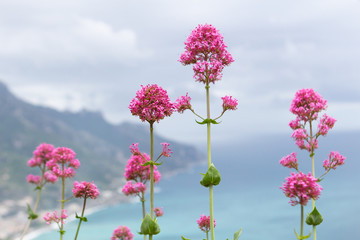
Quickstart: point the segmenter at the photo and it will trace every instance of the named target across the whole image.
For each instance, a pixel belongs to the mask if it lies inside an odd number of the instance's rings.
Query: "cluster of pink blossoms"
[[[225,96],[221,98],[223,101],[223,111],[225,112],[227,110],[236,110],[237,108],[238,103],[237,99],[236,99],[231,96]]]
[[[83,198],[85,199],[89,197],[92,199],[96,199],[99,195],[100,193],[97,187],[94,183],[85,181],[79,182],[75,181],[74,184],[73,190],[72,190],[74,198]]]
[[[66,178],[70,178],[74,176],[75,176],[75,169],[77,169],[80,165],[80,164],[79,160],[75,158],[76,154],[75,153],[72,149],[64,147],[58,147],[60,148],[56,148],[53,152],[53,158],[49,161],[48,161],[46,165],[48,169],[52,171],[57,177]]]
[[[210,216],[205,216],[203,213],[200,217],[200,219],[197,219],[197,223],[200,229],[205,232],[209,232],[210,230]],[[214,225],[214,229],[216,225],[216,223],[215,218],[213,221]]]
[[[147,121],[150,123],[158,122],[163,119],[167,116],[171,116],[175,108],[173,103],[171,102],[166,90],[163,89],[155,84],[151,85],[141,86],[141,89],[136,93],[136,97],[132,99],[130,103],[129,108],[132,114],[138,116],[143,121]]]
[[[191,102],[190,104],[191,98],[188,94],[187,92],[185,96],[180,96],[175,102],[175,107],[177,111],[177,112],[182,113],[186,110],[188,109],[192,109]]]
[[[330,152],[328,159],[324,160],[323,165],[326,171],[333,169],[335,170],[337,166],[343,165],[346,158],[342,156],[342,155],[335,151]]]
[[[194,64],[193,68],[194,72],[194,77],[197,81],[205,83],[203,84],[215,83],[215,81],[220,80],[222,76],[222,71],[225,65],[227,66],[234,61],[230,53],[226,49],[227,47],[223,40],[222,36],[216,28],[208,24],[199,25],[192,31],[190,35],[187,39],[185,43],[185,51],[180,57],[180,61],[183,65]]]
[[[325,114],[320,118],[320,120],[318,126],[318,133],[316,134],[326,136],[329,130],[332,129],[336,121],[335,119]]]
[[[168,143],[161,143],[162,146],[163,144],[163,150],[161,154],[161,156],[167,157],[171,157],[172,152],[173,153],[169,147],[170,144]]]
[[[133,154],[128,161],[126,166],[124,175],[127,181],[132,180],[133,180],[137,182],[145,182],[149,180],[150,180],[150,166],[141,166],[144,164],[149,161],[150,161],[150,157],[145,153],[140,153],[142,154]],[[154,165],[154,182],[159,182],[161,177],[160,173],[157,169],[156,165]]]
[[[134,234],[131,233],[130,229],[126,226],[119,226],[119,227],[115,229],[111,238],[111,240],[133,240]]]
[[[292,153],[291,154],[284,157],[280,160],[280,164],[284,166],[285,167],[289,168],[293,168],[297,170],[298,170],[297,153],[294,152]]]
[[[34,149],[33,156],[27,163],[28,166],[33,168],[34,167],[38,167],[42,170],[40,171],[45,171],[45,167],[48,162],[53,158],[53,152],[54,148],[53,145],[45,143],[41,143],[35,150]],[[37,185],[39,187],[44,184],[43,183],[41,177],[36,175],[29,174],[26,178],[27,182]],[[55,175],[51,172],[46,171],[44,174],[44,178],[45,182],[55,183],[58,179],[56,175]]]
[[[146,190],[146,185],[144,183],[140,182],[133,183],[132,181],[129,181],[123,186],[122,191],[126,196],[133,195],[138,195],[140,193],[144,194]]]
[[[162,208],[156,207],[155,206],[154,211],[156,217],[160,217],[163,216],[164,212]]]
[[[286,181],[280,189],[282,189],[285,195],[290,198],[290,202],[292,206],[299,204],[303,206],[306,206],[310,198],[311,199],[317,200],[319,197],[322,190],[322,187],[317,183],[317,179],[312,176],[311,173],[305,174],[300,172],[298,173],[291,173],[291,176],[287,177]]]
[[[44,219],[48,225],[52,223],[53,222],[57,223],[57,224],[61,223],[63,224],[65,219],[68,217],[67,212],[67,210],[63,209],[61,214],[59,217],[56,210],[52,213],[49,212],[45,214]]]

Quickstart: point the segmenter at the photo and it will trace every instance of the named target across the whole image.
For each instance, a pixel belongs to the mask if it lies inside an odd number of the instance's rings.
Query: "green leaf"
[[[233,240],[238,240],[242,232],[242,229],[241,229],[236,232],[234,234]]]
[[[77,215],[77,212],[75,218],[76,216],[76,218],[81,220],[85,222],[87,222],[88,221],[86,217],[82,217]]]
[[[182,240],[191,240],[187,238],[186,238],[182,236],[181,235]]]
[[[311,235],[311,231],[308,235],[304,236],[299,236],[296,231],[295,229],[294,231],[297,238],[298,239],[300,240],[309,238]]]
[[[38,215],[34,213],[29,204],[27,204],[28,219],[34,220],[35,219],[39,216]]]
[[[34,191],[39,190],[43,189],[41,188],[43,187],[37,186],[34,190]]]
[[[140,166],[148,166],[154,163],[150,161],[149,161],[145,163]]]
[[[159,233],[160,233],[160,227],[157,222],[155,218],[155,220],[151,218],[151,216],[147,213],[141,225],[141,232],[138,234],[147,235],[155,235]]]
[[[214,186],[219,184],[221,180],[221,176],[219,172],[215,167],[214,164],[211,164],[206,173],[201,180],[200,183],[202,185],[205,187]]]
[[[202,122],[200,122],[196,120],[195,120],[198,124],[202,124],[201,125],[210,123],[215,124],[219,124],[219,123],[212,119],[207,119],[203,120]]]
[[[323,222],[323,218],[316,208],[316,206],[310,214],[309,213],[306,219],[306,223],[309,225],[316,226],[322,223]]]
[[[154,165],[159,166],[163,164],[163,162],[159,163],[156,163],[155,161]]]

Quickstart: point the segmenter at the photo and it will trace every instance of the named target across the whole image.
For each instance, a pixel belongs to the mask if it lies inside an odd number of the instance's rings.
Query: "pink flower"
[[[59,223],[57,224],[61,223],[59,222],[64,223],[64,220],[68,217],[67,212],[68,211],[64,209],[63,208],[62,213],[60,217],[57,215],[57,211],[55,211],[52,213],[49,212],[45,214],[44,219],[48,225],[52,223],[52,222]]]
[[[58,177],[52,173],[48,171],[49,172],[45,172],[44,174],[44,178],[47,182],[54,183],[58,180]]]
[[[225,96],[221,98],[223,101],[223,111],[230,110],[236,110],[237,108],[238,103],[237,99],[233,98],[231,97],[233,96],[228,97],[230,96]]]
[[[39,186],[41,182],[41,177],[39,176],[34,175],[30,174],[26,177],[27,182],[30,183],[34,184],[38,186]]]
[[[300,122],[301,120],[297,117],[296,119],[291,121],[289,124],[289,125],[293,130],[297,130],[297,129],[301,128],[301,124]]]
[[[97,187],[94,183],[84,181],[80,183],[80,182],[75,181],[74,183],[74,187],[72,191],[75,198],[84,198],[84,199],[89,197],[93,199],[96,199],[99,195],[99,191]]]
[[[284,157],[280,160],[280,164],[284,166],[285,167],[289,168],[293,168],[297,170],[298,170],[298,166],[297,157],[296,158],[297,153],[294,152],[292,153],[291,154]]]
[[[335,170],[337,166],[343,165],[346,158],[341,155],[337,152],[335,151],[331,151],[328,157],[328,159],[324,160],[323,165],[323,166],[327,172],[328,171],[331,169],[333,169]]]
[[[319,94],[312,89],[303,89],[296,92],[295,97],[292,102],[291,105],[290,110],[293,114],[297,115],[300,119],[306,122],[312,120],[316,120],[319,112],[326,109],[327,107],[327,101]]]
[[[201,230],[205,232],[209,232],[210,230],[210,216],[206,216],[203,214],[199,217],[201,218],[197,220],[198,225]],[[216,225],[216,223],[215,218],[213,221],[214,225],[214,229]]]
[[[326,136],[329,130],[332,129],[336,121],[335,119],[325,114],[320,119],[320,121],[318,125],[318,134],[321,135]]]
[[[133,155],[140,155],[141,154],[138,146],[138,143],[134,143],[130,146],[130,150]]]
[[[70,178],[76,175],[75,169],[77,169],[80,165],[79,159],[75,159],[76,155],[74,151],[72,149],[64,147],[58,147],[60,148],[56,148],[53,152],[53,158],[49,161],[46,164],[47,167],[55,176],[63,178]]]
[[[125,175],[126,180],[132,180],[141,182],[145,182],[149,180],[150,180],[150,166],[141,166],[146,162],[150,161],[150,157],[145,153],[140,154],[142,155],[132,155],[128,161],[126,166],[125,168],[125,172],[124,177]],[[154,181],[156,182],[160,181],[161,175],[159,171],[157,170],[157,166],[154,165]]]
[[[171,116],[175,108],[173,103],[171,103],[166,91],[160,87],[155,84],[151,85],[141,86],[141,90],[137,91],[136,96],[130,103],[129,108],[132,114],[133,115],[137,115],[143,121],[147,121],[150,123],[158,122],[167,116]]]
[[[130,229],[126,226],[119,226],[119,227],[115,229],[111,238],[111,240],[133,240],[134,234],[131,233]]]
[[[162,146],[163,144],[163,150],[161,154],[162,155],[166,157],[171,157],[171,155],[169,154],[173,153],[170,148],[168,148],[170,144],[168,143],[161,143]]]
[[[191,101],[191,97],[188,96],[188,94],[187,92],[185,96],[180,96],[175,102],[175,108],[179,113],[183,113],[185,110],[193,108],[192,107],[190,101]]]
[[[164,213],[163,208],[156,207],[154,208],[154,212],[156,216],[156,217],[160,217],[163,216]]]
[[[194,77],[197,81],[205,83],[203,84],[215,83],[215,81],[220,80],[222,76],[222,72],[223,68],[229,64],[234,61],[230,53],[226,49],[227,47],[224,42],[222,35],[218,31],[218,30],[211,25],[207,24],[203,25],[198,25],[198,27],[193,30],[185,43],[185,51],[180,57],[180,61],[183,65],[194,64],[193,68],[194,72]]]
[[[133,182],[129,181],[124,185],[122,191],[126,196],[133,195],[138,195],[140,193],[144,193],[146,191],[146,187],[144,183],[140,182],[133,184]]]
[[[299,204],[303,206],[306,206],[309,200],[309,199],[313,199],[317,200],[319,198],[322,188],[317,182],[317,179],[312,176],[311,173],[305,174],[301,172],[299,173],[291,173],[291,176],[287,177],[286,181],[280,189],[282,189],[285,195],[290,198],[290,202],[292,206]]]

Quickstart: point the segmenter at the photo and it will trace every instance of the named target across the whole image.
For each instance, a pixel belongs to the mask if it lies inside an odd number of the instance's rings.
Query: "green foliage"
[[[219,172],[215,167],[214,164],[211,164],[206,173],[207,174],[202,174],[203,176],[202,181],[201,179],[200,184],[204,186],[204,187],[208,187],[212,186],[217,185],[219,184],[221,180],[221,176]]]
[[[213,124],[219,124],[219,123],[212,119],[207,119],[203,120],[202,122],[200,122],[196,120],[195,121],[199,124],[201,125],[210,123]]]
[[[28,219],[34,220],[35,219],[39,216],[38,215],[34,213],[29,204],[27,204]]]
[[[151,218],[151,216],[147,213],[141,225],[141,232],[138,234],[147,235],[155,235],[159,233],[160,233],[160,227],[158,224],[156,218],[155,220]]]
[[[86,217],[77,216],[79,215],[76,213],[76,218],[81,220],[82,221],[87,222],[88,221]]]
[[[294,230],[295,234],[298,240],[299,239],[300,240],[309,238],[311,235],[311,231],[308,235],[304,236],[301,236],[297,234],[296,230]]]
[[[310,214],[309,213],[306,219],[306,223],[309,225],[316,226],[322,223],[323,222],[323,218],[316,208],[316,206]]]

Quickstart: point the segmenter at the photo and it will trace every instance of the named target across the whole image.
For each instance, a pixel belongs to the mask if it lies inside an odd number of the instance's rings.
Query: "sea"
[[[300,232],[300,206],[291,206],[280,188],[286,177],[290,175],[290,170],[279,165],[280,158],[286,154],[282,151],[270,146],[251,149],[246,147],[226,146],[214,149],[212,161],[221,173],[222,179],[220,184],[214,187],[214,214],[216,222],[215,233],[216,239],[232,240],[235,232],[242,228],[241,240],[285,240],[296,239],[294,231]],[[159,240],[181,240],[181,236],[191,239],[205,240],[206,236],[198,227],[196,221],[202,214],[209,215],[209,190],[199,184],[201,177],[200,173],[206,173],[207,165],[200,164],[186,171],[164,179],[156,185],[155,206],[162,207],[165,214],[157,219],[162,231],[153,238]],[[347,158],[346,164],[329,173],[321,183],[323,190],[320,199],[316,202],[317,208],[324,218],[323,223],[317,227],[317,239],[338,240],[360,240],[360,187],[359,172],[360,166],[356,151],[346,149]],[[135,235],[134,240],[140,240],[144,237],[138,234],[140,228],[142,212],[140,202],[134,200],[130,203],[122,203],[85,212],[89,222],[82,222],[78,240],[109,240],[115,228],[119,226],[128,226]],[[46,240],[59,239],[59,233],[50,227],[42,230],[28,239],[37,240]],[[73,239],[77,228],[77,221],[71,221],[65,225],[66,233],[63,240]],[[304,231],[306,235],[313,229],[305,224]],[[311,209],[311,201],[305,208],[305,213],[309,213]],[[310,167],[310,162],[306,159],[299,163]],[[319,174],[321,170],[320,162],[317,167]]]

